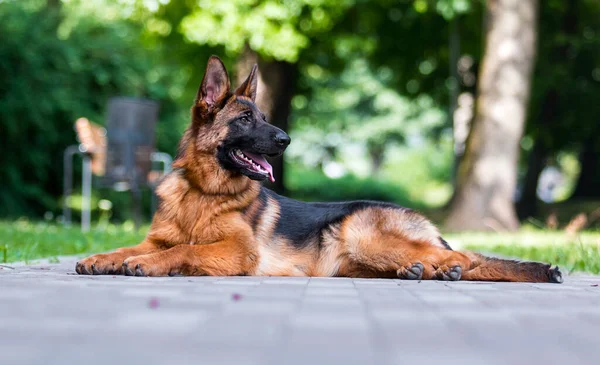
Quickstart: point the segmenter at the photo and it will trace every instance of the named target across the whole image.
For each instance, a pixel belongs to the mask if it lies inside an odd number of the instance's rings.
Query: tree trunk
[[[452,81],[449,93],[448,125],[456,131],[456,126],[455,113],[458,107],[458,99],[460,92],[460,84],[458,72],[458,63],[460,56],[460,33],[457,16],[456,16],[451,19],[450,23],[449,48],[450,52],[449,59],[449,74]],[[461,158],[462,154],[460,151],[460,141],[454,140],[454,151],[455,155],[452,173],[452,183],[455,187],[457,167]]]
[[[538,204],[537,189],[539,178],[545,166],[549,151],[544,141],[538,136],[530,153],[527,159],[527,170],[520,199],[517,205],[517,210],[518,218],[522,220],[536,215],[538,210]]]
[[[457,177],[457,186],[446,224],[450,230],[516,230],[519,225],[513,201],[516,187],[516,179],[519,154],[519,143],[522,136],[530,90],[531,78],[535,55],[537,31],[537,0],[487,0],[488,26],[486,30],[486,46],[478,80],[478,93],[475,118],[472,124],[464,156],[459,166]]]
[[[297,69],[295,64],[275,60],[267,61],[262,59],[253,51],[247,48],[238,60],[236,79],[238,85],[245,80],[252,66],[256,63],[259,65],[258,83],[256,104],[267,117],[272,124],[288,132],[288,121],[291,110],[291,100],[294,95],[296,75]],[[275,183],[265,182],[266,186],[281,194],[285,193],[284,176],[284,157],[278,157],[280,158],[270,159],[273,169]]]
[[[521,196],[517,206],[517,211],[519,219],[524,219],[537,215],[538,206],[537,187],[541,173],[546,165],[546,161],[551,151],[551,147],[549,141],[550,137],[546,131],[551,131],[558,114],[559,100],[558,92],[553,89],[549,89],[545,94],[542,102],[541,111],[534,122],[539,130],[535,139],[533,147],[528,157],[527,170]]]
[[[584,144],[579,156],[581,170],[575,190],[571,197],[572,198],[600,198],[600,147],[598,147],[600,140],[597,138],[589,138]]]
[[[381,143],[377,144],[373,143],[369,144],[368,142],[368,152],[371,162],[371,177],[374,179],[379,179],[385,156],[385,143]]]
[[[534,146],[528,159],[527,171],[522,194],[517,206],[518,215],[521,220],[537,214],[538,208],[537,187],[541,173],[546,165],[547,156],[557,147],[553,140],[555,133],[551,132],[555,129],[556,122],[561,120],[563,113],[559,91],[553,87],[545,92],[542,102],[539,117],[532,121],[537,133]],[[557,34],[563,33],[572,37],[577,32],[578,20],[578,2],[569,1],[566,5],[563,16],[562,25]],[[554,65],[561,65],[566,68],[570,67],[569,49],[573,46],[569,43],[563,43],[552,49],[547,60]],[[543,34],[547,38],[556,37],[556,34]]]
[[[62,21],[61,9],[62,7],[62,0],[46,0],[45,17],[46,15],[52,20],[55,30],[57,29]]]
[[[56,9],[61,7],[62,5],[61,0],[47,0],[46,3],[46,4],[48,8],[52,8]]]

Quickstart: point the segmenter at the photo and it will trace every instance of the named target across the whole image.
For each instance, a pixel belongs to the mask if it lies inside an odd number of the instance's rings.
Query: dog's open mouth
[[[231,158],[241,167],[254,173],[268,177],[271,182],[275,182],[273,175],[272,167],[262,155],[239,150],[238,148],[231,151]]]

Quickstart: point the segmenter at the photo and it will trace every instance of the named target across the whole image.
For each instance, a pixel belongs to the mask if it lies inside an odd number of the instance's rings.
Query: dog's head
[[[191,136],[195,141],[195,150],[214,155],[222,168],[237,173],[245,175],[254,180],[262,181],[268,179],[274,181],[272,168],[265,157],[273,157],[281,155],[290,142],[290,137],[282,130],[268,123],[265,116],[259,109],[255,103],[257,91],[257,65],[253,67],[247,79],[234,91],[230,91],[230,81],[226,70],[222,62],[218,57],[212,56],[208,61],[206,71],[192,108],[192,121]]]

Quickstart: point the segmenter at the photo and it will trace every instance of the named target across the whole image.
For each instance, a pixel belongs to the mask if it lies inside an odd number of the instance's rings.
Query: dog
[[[173,171],[162,180],[157,189],[160,202],[147,235],[139,245],[119,249],[111,253],[94,255],[77,262],[76,273],[89,275],[118,274],[133,276],[201,275],[222,276],[250,275],[265,276],[303,276],[381,278],[395,278],[415,280],[467,280],[562,283],[563,279],[558,267],[536,262],[522,262],[485,257],[477,253],[453,251],[431,222],[415,211],[389,203],[370,201],[357,201],[337,203],[308,203],[289,199],[261,186],[261,182],[268,179],[274,181],[272,168],[265,157],[276,157],[282,154],[292,140],[284,131],[270,124],[255,103],[257,88],[257,65],[253,67],[247,79],[232,93],[227,72],[219,57],[212,56],[208,61],[206,71],[191,110],[191,123],[181,139],[178,154],[173,163]]]

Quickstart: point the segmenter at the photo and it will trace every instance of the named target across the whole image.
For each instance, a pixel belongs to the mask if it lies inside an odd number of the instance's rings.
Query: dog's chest
[[[195,245],[211,243],[221,240],[232,233],[229,226],[230,220],[228,216],[220,213],[220,205],[218,201],[207,199],[190,194],[177,202],[177,206],[173,210],[177,213],[170,219],[171,223],[170,226],[176,227],[179,234],[179,239],[175,240],[180,244],[188,244]]]

